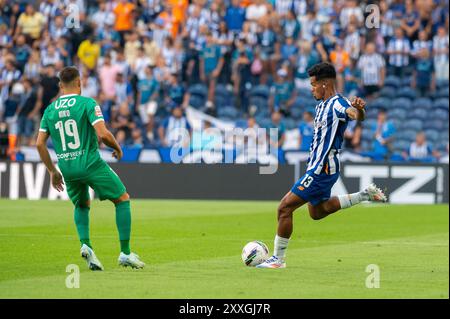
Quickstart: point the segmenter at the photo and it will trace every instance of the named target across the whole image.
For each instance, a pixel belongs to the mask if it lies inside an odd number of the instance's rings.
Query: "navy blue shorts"
[[[339,172],[330,175],[323,172],[319,175],[315,174],[311,171],[305,173],[294,185],[291,190],[291,191],[305,201],[310,202],[314,206],[320,203],[329,199],[331,195],[331,190],[333,186],[339,178]]]

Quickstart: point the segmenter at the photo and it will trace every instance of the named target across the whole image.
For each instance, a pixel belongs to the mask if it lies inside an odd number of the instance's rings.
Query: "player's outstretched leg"
[[[348,208],[358,204],[364,201],[381,202],[387,202],[387,198],[383,191],[374,184],[372,182],[365,190],[355,193],[335,196],[331,198],[316,205],[308,205],[309,212],[312,219],[317,220],[321,219],[342,209]]]
[[[281,201],[278,208],[278,227],[274,242],[274,255],[264,262],[256,266],[258,268],[285,268],[286,266],[285,258],[290,236],[291,236],[293,228],[293,212],[302,205],[306,203],[305,201],[295,194],[291,192],[288,192]]]
[[[116,209],[116,224],[118,229],[120,242],[121,251],[118,259],[119,265],[125,267],[130,266],[130,267],[139,269],[144,267],[145,263],[140,260],[139,256],[132,252],[130,248],[131,220],[131,214],[129,194],[125,193],[118,199],[112,201],[115,205]]]
[[[102,270],[104,269],[101,263],[96,256],[93,250],[90,242],[89,231],[89,210],[90,212],[89,202],[82,205],[77,204],[75,207],[74,218],[81,245],[80,253],[82,258],[86,260],[89,269],[94,270]]]

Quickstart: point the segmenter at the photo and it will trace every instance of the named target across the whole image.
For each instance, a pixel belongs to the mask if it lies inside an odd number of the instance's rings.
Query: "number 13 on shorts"
[[[313,181],[314,178],[311,176],[307,174],[305,174],[304,178],[301,180],[300,185],[302,185],[298,188],[302,187],[306,188],[310,186]]]

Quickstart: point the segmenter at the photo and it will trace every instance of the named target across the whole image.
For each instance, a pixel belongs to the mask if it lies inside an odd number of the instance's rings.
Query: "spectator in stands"
[[[267,131],[269,141],[272,146],[281,149],[286,137],[286,133],[285,135],[286,129],[284,124],[282,121],[282,116],[281,112],[277,111],[274,111],[271,116],[272,123],[271,124],[268,128],[268,129],[272,128],[276,128],[277,129],[277,133],[278,134],[274,135],[270,132],[270,130]]]
[[[41,78],[39,83],[40,85],[38,89],[36,106],[30,114],[29,116],[34,118],[38,113],[41,118],[44,112],[47,107],[59,93],[59,80],[56,74],[55,65],[49,64],[44,67],[44,72]]]
[[[18,109],[22,99],[25,89],[22,83],[18,82],[13,84],[8,97],[4,103],[4,111],[2,115],[2,120],[8,124],[8,128],[9,134],[17,135],[17,118],[16,113]]]
[[[381,16],[380,14],[380,32],[385,42],[388,43],[389,41],[392,37],[394,33],[394,26],[393,11],[389,6],[389,4],[387,0],[381,0],[379,4]]]
[[[0,75],[0,114],[2,111],[2,106],[4,102],[8,97],[10,88],[13,83],[14,82],[20,79],[21,75],[21,71],[17,69],[13,60],[6,60],[5,65]]]
[[[426,48],[422,48],[419,52],[414,68],[412,83],[412,87],[418,90],[421,96],[425,96],[429,94],[429,92],[435,90],[435,81],[433,60],[430,55],[430,51]]]
[[[238,106],[246,112],[248,106],[247,95],[247,91],[251,81],[251,62],[253,59],[253,53],[251,49],[247,46],[245,39],[241,38],[241,39],[236,40],[236,48],[233,53],[232,58],[233,63],[232,68],[232,76],[234,83],[234,91],[238,98]]]
[[[114,25],[116,21],[116,16],[107,6],[108,4],[106,0],[99,0],[98,3],[98,9],[92,15],[90,21],[95,23],[98,29],[101,30],[105,29],[108,26],[114,26]]]
[[[440,26],[438,29],[437,34],[433,39],[433,47],[434,63],[436,74],[436,80],[439,81],[445,80],[449,80],[449,36],[444,26]]]
[[[32,3],[26,5],[25,11],[19,17],[17,21],[16,29],[15,34],[17,36],[23,33],[27,38],[27,43],[32,45],[32,41],[39,39],[46,23],[45,18],[41,13],[36,11]]]
[[[114,90],[116,94],[115,99],[115,104],[118,105],[122,105],[123,103],[132,104],[132,89],[130,81],[127,81],[122,73],[118,72],[116,76],[114,86]]]
[[[283,62],[289,62],[294,63],[294,59],[298,52],[298,48],[296,44],[294,43],[294,39],[291,37],[287,37],[289,38],[286,38],[284,43],[281,47],[281,58]]]
[[[82,41],[78,48],[77,55],[81,62],[83,66],[84,66],[90,71],[94,70],[97,64],[97,61],[100,55],[100,45],[96,42],[95,35],[91,33],[86,40]]]
[[[311,43],[306,41],[300,41],[299,45],[300,49],[299,54],[295,58],[296,61],[295,66],[296,66],[295,73],[295,85],[298,90],[302,88],[309,89],[310,87],[310,81],[309,76],[307,70],[315,64],[319,62],[319,56],[316,51],[312,48]]]
[[[153,67],[156,63],[157,57],[159,56],[161,48],[157,45],[156,41],[153,38],[152,32],[148,32],[144,35],[143,39],[143,43],[142,45],[145,51],[145,55],[149,58],[149,64]]]
[[[275,52],[275,48],[277,44],[278,39],[276,33],[273,31],[268,19],[262,19],[260,22],[260,27],[257,33],[257,43],[260,48],[260,55],[263,62],[264,69],[264,73],[262,75],[261,79],[262,83],[266,83],[268,73],[273,73],[274,69],[272,64],[273,56]]]
[[[387,113],[385,109],[380,109],[378,116],[377,121],[372,129],[374,132],[374,139],[372,145],[372,151],[371,155],[375,160],[387,159],[390,154],[391,150],[391,146],[394,139],[395,129],[394,125],[389,121],[387,119]]]
[[[13,42],[8,30],[8,26],[0,20],[0,49],[3,48],[9,48],[13,47]]]
[[[418,34],[418,39],[413,42],[412,55],[416,59],[418,55],[420,50],[424,48],[428,50],[431,54],[432,52],[433,42],[428,39],[428,35],[426,31],[424,30],[420,30]]]
[[[215,43],[212,33],[208,31],[206,39],[206,45],[203,49],[200,54],[200,74],[202,81],[206,83],[208,87],[208,94],[206,107],[213,108],[214,104],[213,105],[216,84],[218,76],[219,76],[224,63],[224,60],[221,51],[221,47]]]
[[[118,138],[118,142],[123,145],[127,143],[131,137],[131,131],[137,126],[134,122],[127,102],[123,102],[119,107],[117,113],[113,115],[111,125],[112,129],[115,131],[115,134]]]
[[[322,32],[320,36],[318,38],[315,45],[318,52],[320,56],[322,61],[329,61],[329,56],[332,50],[333,50],[338,39],[337,38],[333,33],[331,23],[326,23],[322,25]]]
[[[351,57],[352,62],[356,62],[360,56],[361,50],[362,41],[360,33],[356,25],[352,23],[347,26],[347,30],[346,35],[344,39],[344,50],[349,53],[350,59]]]
[[[182,71],[182,79],[183,83],[195,84],[200,82],[200,56],[199,52],[196,48],[195,40],[189,40],[185,55],[183,62]]]
[[[96,99],[98,98],[99,94],[99,86],[97,80],[97,78],[92,75],[93,74],[89,75],[86,74],[81,77],[81,88],[82,96],[90,97]]]
[[[136,9],[134,4],[126,0],[119,0],[113,11],[115,15],[115,29],[120,35],[120,43],[122,47],[125,42],[125,35],[129,33],[133,29],[134,25],[134,14]]]
[[[401,77],[405,74],[405,69],[409,64],[410,44],[408,39],[404,37],[404,31],[400,28],[395,29],[395,34],[394,38],[390,40],[388,45],[387,52],[389,59],[389,66],[394,74]]]
[[[314,126],[314,122],[313,113],[307,111],[303,113],[303,121],[300,123],[299,128],[299,150],[305,152],[309,151],[311,145],[313,140]]]
[[[420,22],[419,15],[418,11],[415,9],[414,2],[413,0],[406,0],[405,3],[405,12],[403,16],[401,27],[405,33],[408,39],[412,42],[417,39],[420,26]]]
[[[50,44],[46,49],[41,51],[41,65],[45,67],[46,65],[51,64],[56,66],[61,59],[61,56],[53,44]]]
[[[268,13],[268,3],[264,0],[254,0],[246,9],[246,21],[251,23],[249,24],[250,28],[254,31],[257,27],[258,21],[262,18],[264,18]]]
[[[352,16],[356,17],[356,22],[357,20],[358,25],[362,25],[364,18],[363,12],[360,6],[358,6],[358,2],[355,0],[348,0],[350,1],[345,1],[345,5],[340,14],[340,23],[341,27],[345,29],[350,22],[350,20]]]
[[[117,76],[121,71],[120,66],[116,63],[112,64],[111,57],[108,53],[103,59],[103,63],[98,69],[98,76],[100,84],[101,92],[104,102],[104,111],[107,115],[110,114],[111,108],[116,98],[117,94],[115,89],[116,85],[116,80]]]
[[[385,76],[386,72],[385,67],[385,63],[384,58],[379,54],[375,52],[376,48],[374,43],[370,42],[366,46],[365,54],[360,57],[358,61],[357,67],[360,71],[361,75],[361,80],[364,93],[365,96],[370,98],[381,89],[384,83]]]
[[[36,50],[31,51],[31,52],[27,62],[25,65],[24,70],[24,76],[27,78],[31,79],[35,82],[37,82],[39,78],[41,72],[40,55],[40,51]]]
[[[18,127],[18,139],[17,141],[18,145],[30,145],[33,143],[32,138],[34,134],[34,123],[32,113],[37,101],[37,92],[36,88],[33,83],[30,79],[24,79],[23,82],[24,90],[24,94],[21,100],[18,108],[16,112]]]
[[[49,32],[52,38],[56,40],[65,36],[68,34],[68,30],[65,25],[65,20],[64,16],[60,15],[59,16],[55,16],[54,20],[50,21],[49,28]]]
[[[145,145],[144,140],[141,129],[137,128],[132,129],[130,143],[130,147],[139,148],[141,148]]]
[[[137,80],[140,80],[144,78],[147,67],[148,66],[150,66],[152,61],[149,57],[145,55],[145,50],[142,46],[138,48],[137,55],[135,59],[134,58],[131,65],[131,71],[137,76]],[[175,64],[173,53],[173,52],[168,53],[167,51],[165,58],[166,63],[170,65]],[[164,48],[163,49],[163,56],[165,55]],[[172,38],[169,38],[165,40],[167,41]]]
[[[182,105],[180,106],[184,109],[188,108],[190,93],[186,91],[184,87],[179,80],[178,73],[171,73],[168,79],[163,88],[163,93],[164,95],[162,99],[167,106],[174,102],[178,105]]]
[[[361,122],[355,121],[350,121],[345,132],[344,133],[344,148],[355,152],[359,152],[361,149],[361,144],[362,126]]]
[[[295,12],[291,10],[287,12],[287,14],[285,19],[281,19],[281,24],[283,33],[281,34],[283,35],[285,39],[292,38],[293,43],[294,42],[298,40],[300,33],[300,24],[296,18]]]
[[[288,71],[284,68],[280,68],[277,72],[276,80],[274,84],[271,88],[271,93],[269,99],[269,107],[272,113],[274,111],[278,111],[286,115],[288,115],[290,111],[289,110],[292,105],[295,101],[296,95],[292,81],[289,80],[288,75]]]
[[[426,137],[424,132],[417,133],[415,141],[411,143],[411,144],[408,150],[402,153],[403,159],[411,161],[431,162],[436,160],[440,158],[440,153],[432,149],[431,145],[426,141]]]
[[[160,85],[153,75],[153,69],[150,65],[145,68],[145,74],[144,78],[140,79],[138,83],[138,111],[142,122],[146,128],[146,136],[149,141],[152,142],[154,141],[154,135],[153,131],[154,127],[154,116],[157,110],[157,98],[159,91]]]
[[[173,107],[171,116],[167,118],[159,128],[158,132],[160,141],[162,146],[167,147],[178,146],[185,147],[189,145],[189,141],[191,134],[191,127],[189,123],[183,113],[183,109],[178,105],[175,104]]]
[[[343,73],[344,81],[344,91],[345,95],[349,97],[353,97],[357,95],[360,90],[359,87],[360,77],[360,73],[356,67],[356,63],[350,62],[349,66],[345,68]]]
[[[253,148],[257,147],[261,140],[259,139],[261,138],[259,128],[260,128],[257,122],[254,117],[248,117],[246,125],[247,125],[245,133],[246,133],[245,139],[245,143],[248,149],[249,148]]]
[[[141,42],[139,41],[139,37],[137,33],[130,33],[125,36],[126,42],[125,40],[124,51],[125,59],[129,66],[135,65],[134,64],[135,60],[137,59],[139,50],[141,46]]]
[[[18,69],[23,73],[25,65],[27,62],[31,53],[31,49],[29,45],[26,43],[26,39],[24,35],[20,34],[17,38],[15,45],[13,49],[13,52],[16,58],[16,64]]]
[[[104,28],[98,29],[98,31],[96,35],[100,45],[102,55],[114,49],[118,49],[120,46],[120,36],[118,32],[114,30],[112,26],[108,24],[106,24]]]
[[[338,40],[336,43],[335,47],[330,53],[330,61],[334,66],[336,70],[337,75],[336,80],[336,88],[338,92],[343,92],[344,88],[344,79],[343,75],[344,71],[350,64],[350,57],[348,53],[344,49],[342,41]]]
[[[237,35],[242,29],[243,24],[245,20],[245,8],[240,7],[240,0],[231,0],[231,4],[226,11],[225,17],[224,18],[228,28],[230,31]]]

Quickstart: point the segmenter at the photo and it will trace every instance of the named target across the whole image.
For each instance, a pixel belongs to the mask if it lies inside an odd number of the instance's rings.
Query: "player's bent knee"
[[[114,204],[118,204],[125,201],[129,201],[130,199],[130,197],[128,193],[126,193],[122,194],[118,199],[111,200]]]
[[[77,207],[86,209],[90,209],[90,200],[88,200],[84,202],[79,202],[74,206]]]
[[[310,216],[313,220],[319,220],[323,218],[322,213],[321,215],[319,209],[313,206],[309,206],[308,208]]]

